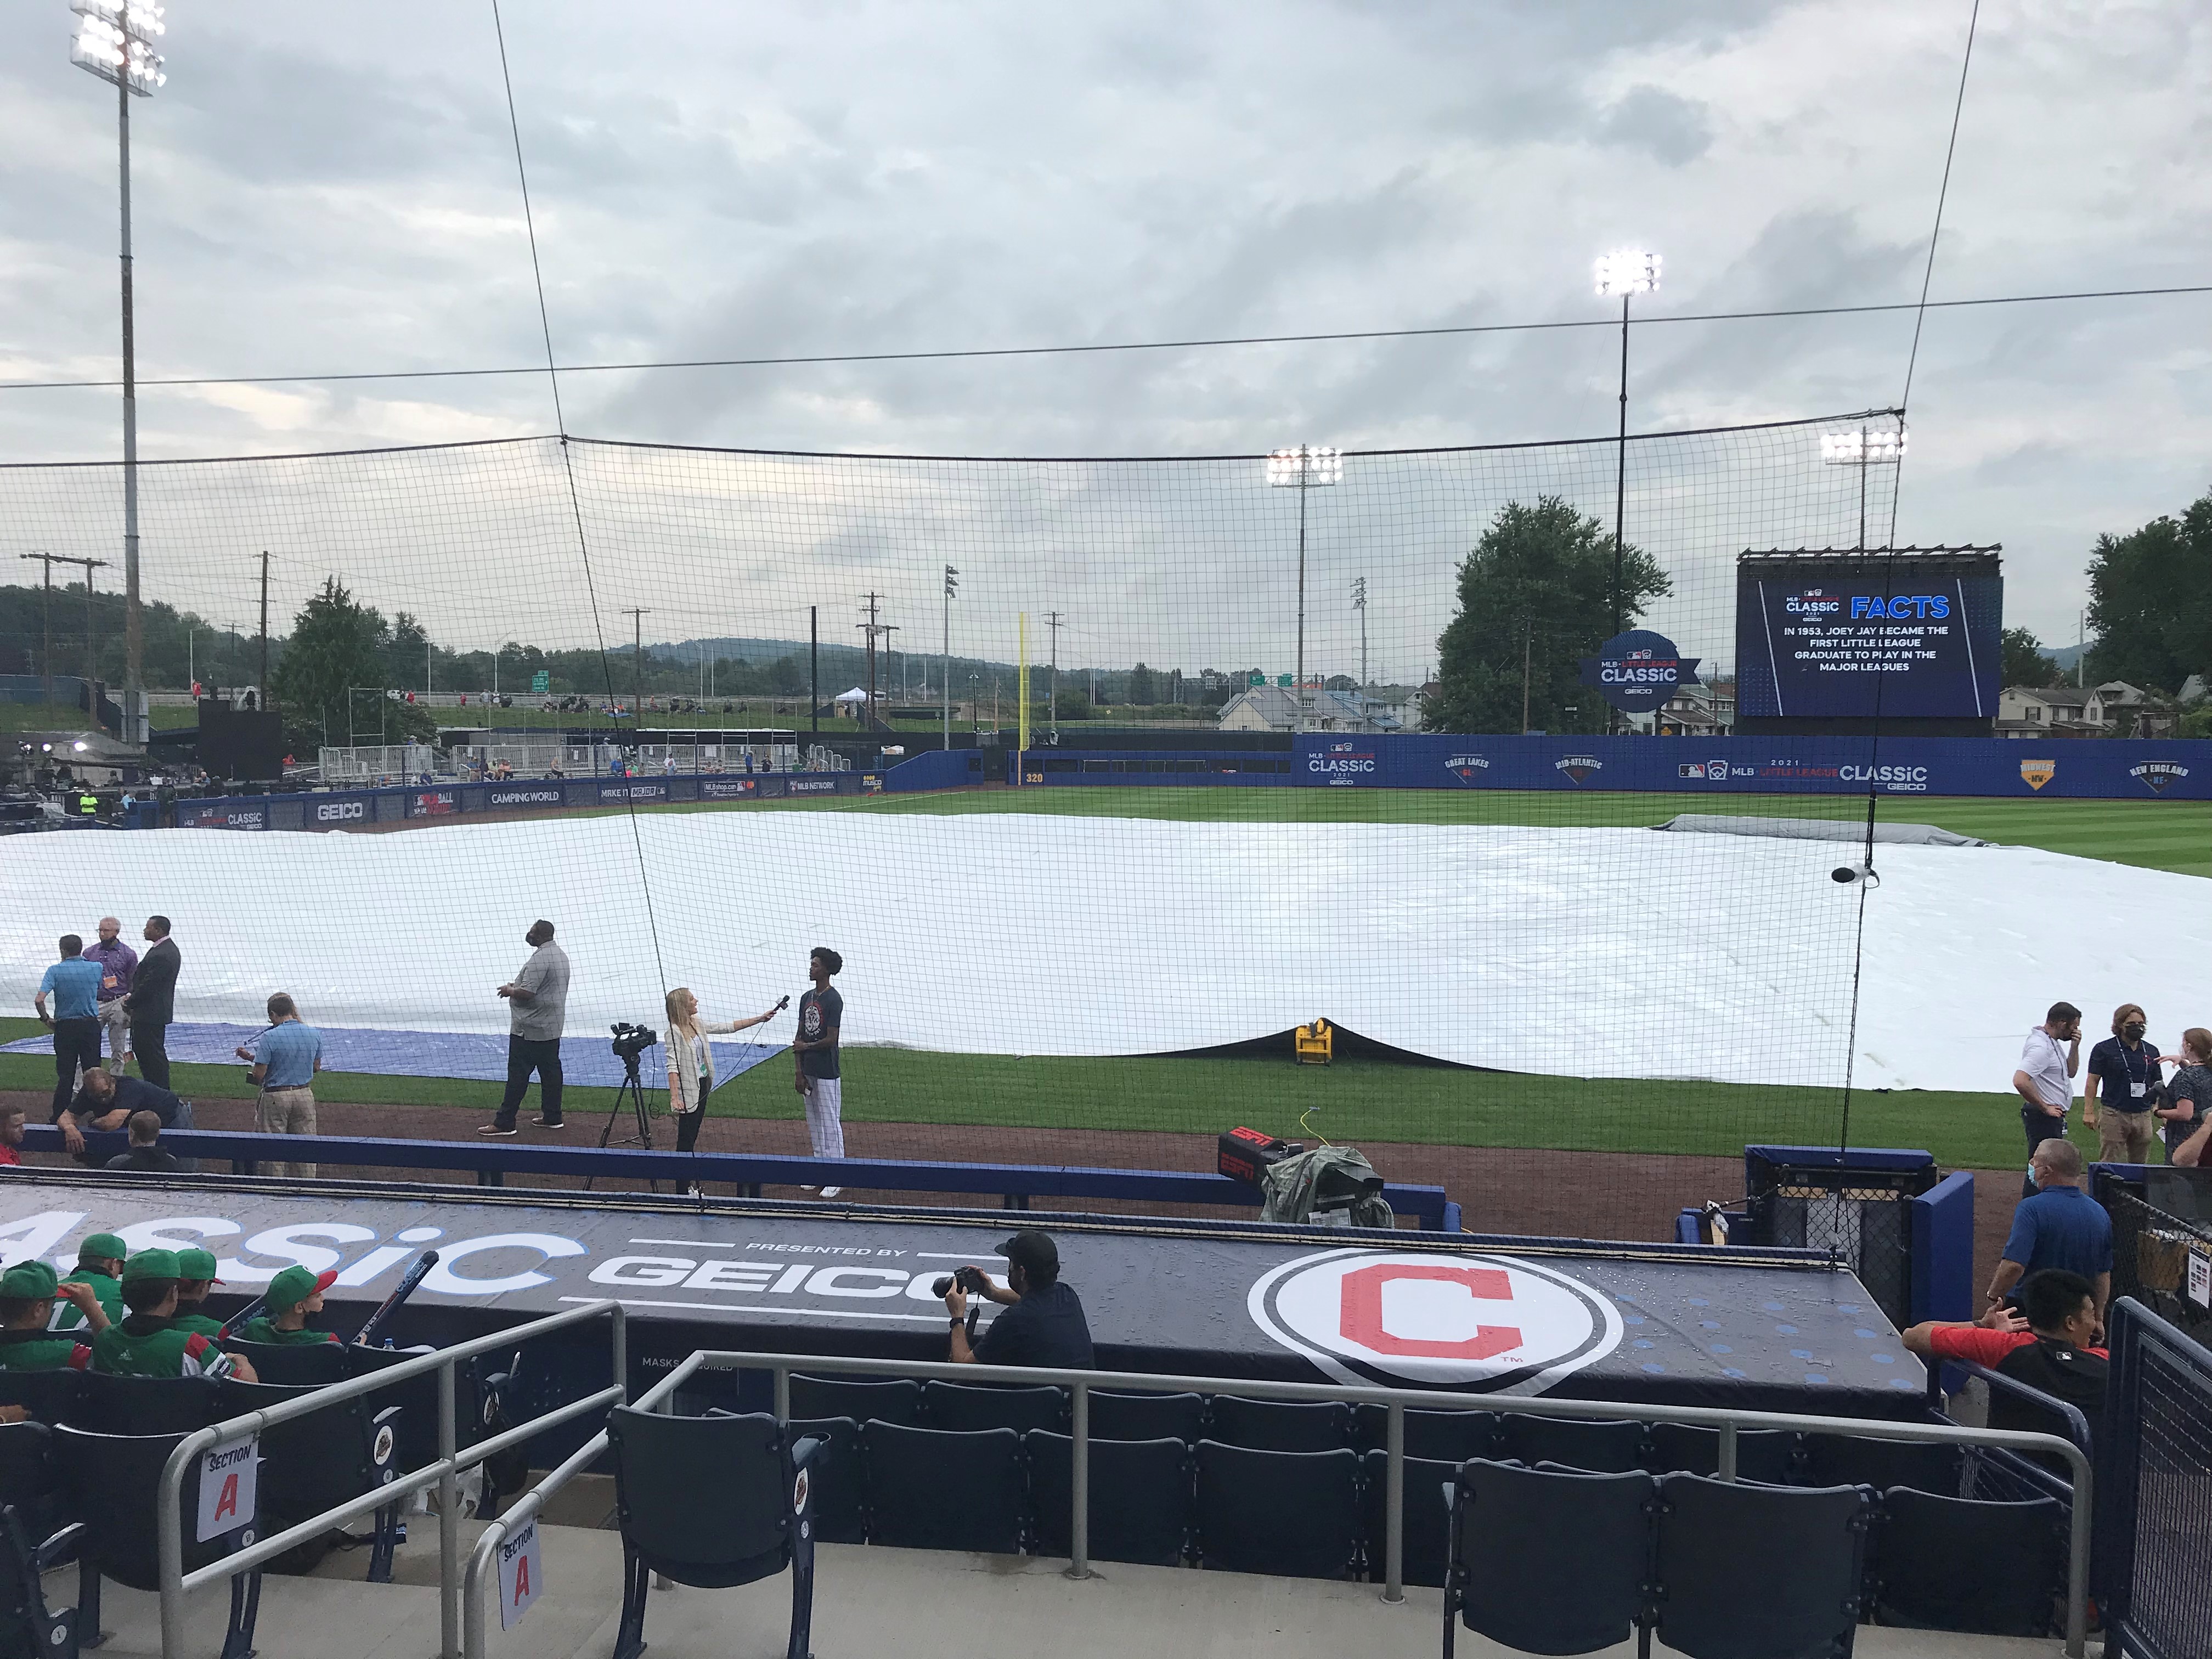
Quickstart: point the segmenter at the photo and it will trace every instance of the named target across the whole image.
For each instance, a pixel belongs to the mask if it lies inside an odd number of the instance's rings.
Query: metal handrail
[[[793,1372],[1066,1387],[1072,1391],[1071,1578],[1088,1578],[1089,1390],[1195,1393],[1290,1401],[1380,1405],[1386,1407],[1385,1602],[1403,1601],[1404,1413],[1407,1408],[1498,1410],[1537,1416],[1674,1423],[1719,1430],[1719,1479],[1736,1480],[1738,1432],[1744,1429],[1769,1429],[2053,1453],[2067,1461],[2075,1483],[2069,1528],[2067,1655],[2083,1659],[2086,1644],[2093,1480],[2090,1461],[2080,1447],[2056,1435],[1942,1424],[1704,1407],[1671,1406],[1218,1377],[728,1351],[697,1351],[633,1402],[637,1410],[654,1410],[699,1370],[766,1370],[773,1375],[775,1416],[787,1422]]]
[[[465,1659],[483,1659],[488,1637],[483,1602],[483,1586],[487,1571],[491,1570],[500,1544],[526,1522],[538,1516],[547,1500],[598,1459],[609,1448],[609,1436],[602,1430],[483,1530],[471,1553],[462,1586],[461,1602],[464,1625],[463,1653]]]
[[[434,1484],[440,1490],[441,1659],[458,1659],[459,1646],[459,1474],[464,1470],[556,1425],[623,1399],[627,1373],[626,1311],[618,1302],[603,1299],[337,1382],[187,1434],[169,1454],[156,1486],[157,1558],[163,1659],[181,1659],[185,1652],[185,1597],[210,1583],[234,1577],[340,1524]],[[434,1371],[439,1380],[439,1459],[186,1575],[183,1570],[181,1490],[185,1472],[209,1447],[241,1440],[328,1407]],[[463,1450],[457,1444],[455,1366],[460,1362],[604,1316],[610,1316],[613,1383],[605,1390],[549,1411]]]

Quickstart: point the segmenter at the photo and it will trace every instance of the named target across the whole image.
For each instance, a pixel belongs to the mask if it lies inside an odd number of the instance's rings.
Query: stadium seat
[[[1678,1474],[1661,1477],[1654,1574],[1655,1629],[1665,1645],[1693,1659],[1846,1658],[1861,1610],[1867,1539],[1875,1515],[1872,1492],[1862,1487],[1788,1489]]]
[[[1405,1413],[1404,1451],[1407,1457],[1449,1462],[1453,1464],[1492,1455],[1498,1423],[1497,1413],[1480,1411],[1434,1411],[1407,1409]],[[1356,1408],[1356,1439],[1362,1449],[1387,1449],[1387,1407],[1368,1403]]]
[[[794,1443],[805,1437],[822,1440],[824,1450],[814,1460],[811,1497],[816,1538],[820,1543],[860,1544],[866,1540],[864,1449],[860,1425],[849,1419],[793,1419],[788,1425]]]
[[[1155,1395],[1091,1390],[1088,1400],[1090,1432],[1094,1439],[1141,1440],[1175,1437],[1194,1445],[1204,1436],[1204,1399],[1192,1393]]]
[[[1662,1422],[1652,1425],[1650,1435],[1650,1469],[1656,1474],[1680,1472],[1716,1477],[1719,1471],[1720,1430]],[[1735,1472],[1739,1479],[1773,1485],[1792,1485],[1798,1474],[1799,1436],[1786,1431],[1738,1430]]]
[[[403,1408],[389,1406],[373,1411],[368,1399],[357,1397],[335,1402],[311,1414],[264,1429],[260,1434],[261,1479],[259,1505],[264,1535],[288,1528],[383,1486],[396,1474],[397,1426]],[[222,1385],[222,1407],[225,1418],[240,1416],[317,1392],[313,1387],[241,1382],[226,1379]],[[399,1502],[375,1510],[366,1582],[389,1583],[399,1530]],[[327,1553],[331,1537],[302,1545],[270,1564],[276,1571],[307,1571]]]
[[[233,1340],[223,1343],[225,1349],[243,1358],[250,1364],[258,1382],[276,1386],[320,1386],[345,1380],[349,1375],[346,1348],[334,1342],[309,1345],[264,1344]]]
[[[209,1377],[143,1377],[87,1371],[82,1376],[70,1425],[104,1435],[131,1436],[181,1435],[222,1420],[218,1382]]]
[[[917,1427],[921,1418],[921,1385],[910,1380],[874,1381],[811,1377],[794,1374],[790,1380],[790,1416],[794,1419],[848,1418],[862,1424],[878,1421]]]
[[[1015,1554],[1020,1550],[1024,1529],[1024,1483],[1019,1434],[1008,1428],[969,1432],[925,1429],[878,1420],[863,1424],[871,1542],[890,1546]]]
[[[642,1628],[651,1576],[657,1573],[684,1585],[715,1589],[744,1585],[790,1569],[793,1595],[787,1659],[808,1659],[811,1627],[815,1535],[811,1500],[815,1464],[825,1449],[821,1439],[796,1436],[769,1414],[673,1417],[618,1406],[609,1413],[606,1431],[615,1465],[618,1522],[624,1549],[624,1595],[614,1659],[634,1659],[646,1650]]]
[[[393,1464],[394,1472],[402,1475],[435,1462],[438,1458],[439,1382],[435,1372],[429,1372],[376,1389],[364,1398],[373,1415],[396,1406],[401,1413],[394,1421],[397,1442]],[[455,1367],[456,1442],[464,1448],[483,1437],[481,1419],[483,1395],[477,1371],[470,1364]],[[390,1349],[328,1345],[341,1356],[348,1380],[422,1358],[420,1354]],[[493,1471],[486,1469],[486,1514],[490,1514],[494,1485]],[[519,1480],[505,1489],[519,1490]]]
[[[1899,1486],[1882,1495],[1883,1523],[1877,1533],[1872,1577],[1875,1616],[1881,1625],[2007,1636],[2042,1637],[2051,1634],[2063,1589],[2066,1514],[2057,1499],[1996,1503],[1940,1496]]]
[[[51,1432],[46,1425],[34,1421],[0,1424],[0,1501],[15,1508],[26,1538],[37,1545],[59,1528],[64,1521],[58,1472],[55,1464]]]
[[[1191,1507],[1189,1449],[1181,1439],[1103,1440],[1094,1437],[1090,1446],[1088,1549],[1091,1559],[1165,1566],[1180,1565],[1187,1552]],[[1065,1559],[1072,1553],[1073,1440],[1068,1435],[1035,1430],[1024,1437],[1030,1472],[1036,1554]]]
[[[0,1405],[21,1407],[30,1419],[51,1425],[74,1420],[86,1372],[64,1368],[52,1370],[0,1370]]]
[[[65,1425],[56,1431],[57,1455],[70,1511],[86,1528],[77,1550],[81,1574],[96,1573],[145,1593],[159,1591],[158,1523],[155,1498],[165,1462],[185,1435],[179,1433],[133,1436],[102,1434]],[[198,1512],[200,1468],[197,1461],[185,1469],[181,1486],[183,1571],[189,1574],[222,1559],[257,1531],[254,1516],[243,1516],[240,1528],[203,1543],[191,1520]],[[231,1576],[230,1608],[222,1659],[250,1659],[262,1576],[258,1568]],[[88,1599],[81,1590],[80,1607]]]
[[[1257,1450],[1291,1453],[1329,1451],[1349,1446],[1352,1419],[1349,1407],[1337,1402],[1298,1403],[1218,1395],[1212,1397],[1207,1437],[1219,1443]]]
[[[1401,1572],[1403,1583],[1441,1587],[1449,1565],[1451,1500],[1449,1493],[1462,1461],[1417,1458],[1409,1454],[1405,1459]],[[1387,1578],[1388,1454],[1379,1449],[1363,1455],[1364,1508],[1370,1578],[1379,1583]]]
[[[1501,1415],[1495,1455],[1498,1461],[1517,1462],[1530,1467],[1547,1462],[1590,1473],[1624,1473],[1644,1470],[1647,1454],[1645,1429],[1640,1423],[1553,1418],[1520,1413]]]
[[[1899,1486],[1944,1496],[1960,1495],[1965,1464],[1965,1452],[1956,1444],[1883,1439],[1863,1436],[1813,1434],[1805,1437],[1805,1483],[1814,1486],[1864,1486],[1881,1492]]]
[[[1457,1622],[1509,1649],[1553,1655],[1585,1654],[1619,1645],[1635,1632],[1644,1614],[1656,1483],[1647,1472],[1593,1474],[1476,1460],[1461,1466],[1455,1479],[1443,1607],[1443,1653],[1451,1659]]]
[[[1358,1494],[1359,1457],[1349,1449],[1305,1452],[1258,1449],[1206,1439],[1197,1449],[1195,1536],[1198,1561],[1205,1568],[1286,1577],[1344,1578],[1356,1570],[1362,1540]]]
[[[1005,1427],[1024,1432],[1034,1430],[1060,1431],[1066,1424],[1066,1395],[1055,1387],[979,1387],[933,1380],[923,1388],[923,1410],[930,1426],[958,1432]]]
[[[15,1503],[0,1504],[0,1653],[54,1659],[78,1659],[78,1608],[49,1609],[44,1593],[42,1574],[74,1556],[82,1536],[82,1523],[73,1523],[35,1541]]]

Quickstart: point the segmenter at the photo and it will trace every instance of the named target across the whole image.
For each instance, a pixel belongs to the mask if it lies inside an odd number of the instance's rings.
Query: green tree
[[[287,742],[296,754],[348,742],[349,702],[355,732],[382,731],[387,741],[431,736],[435,726],[428,708],[382,697],[393,681],[386,664],[393,649],[392,630],[377,610],[359,604],[333,575],[299,611],[282,660],[271,670],[270,690],[284,717]]]
[[[1140,660],[1135,665],[1130,676],[1127,700],[1131,705],[1151,706],[1160,701],[1153,671]]]
[[[1596,692],[1578,685],[1579,661],[1613,634],[1612,533],[1595,518],[1583,517],[1564,499],[1543,495],[1532,506],[1513,501],[1503,508],[1459,568],[1459,611],[1438,638],[1437,694],[1426,703],[1425,728],[1438,732],[1517,732],[1522,729],[1524,663],[1528,725],[1557,732],[1568,726],[1567,705],[1595,706]],[[1630,628],[1640,620],[1650,601],[1671,592],[1670,580],[1650,556],[1632,544],[1623,550],[1622,612]]]
[[[2089,653],[2087,677],[2090,685],[2118,679],[2151,690],[2173,694],[2190,674],[2212,672],[2212,493],[2191,504],[2179,519],[2163,515],[2124,537],[2100,536],[2087,568],[2090,586],[2088,623],[2097,639]]]
[[[2031,630],[2022,628],[2006,628],[2002,633],[2001,684],[2007,687],[2038,688],[2057,685],[2063,681],[2063,671],[2043,653],[2039,637]]]
[[[1057,719],[1063,721],[1087,720],[1092,718],[1094,711],[1087,689],[1060,690],[1054,699],[1054,708]]]

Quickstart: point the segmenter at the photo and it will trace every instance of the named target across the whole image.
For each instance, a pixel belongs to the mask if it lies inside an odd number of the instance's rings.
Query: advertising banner
[[[566,804],[563,786],[558,781],[495,784],[483,788],[481,798],[482,810],[496,811],[541,810],[561,807]]]
[[[181,828],[264,830],[269,827],[269,809],[265,801],[249,802],[231,799],[177,803],[176,823]]]
[[[303,827],[312,830],[325,830],[357,827],[374,820],[374,797],[364,794],[310,797],[303,802]]]
[[[458,788],[411,791],[407,797],[407,814],[409,817],[428,817],[456,815],[461,811],[461,793]]]
[[[1632,713],[1647,713],[1662,708],[1681,686],[1699,684],[1697,671],[1699,658],[1681,658],[1673,641],[1660,634],[1640,629],[1624,632],[1604,642],[1595,657],[1579,659],[1581,684],[1595,688],[1613,707]]]
[[[630,780],[600,783],[598,793],[600,804],[609,805],[661,803],[671,799],[671,787],[666,782]]]
[[[1753,718],[1994,718],[1999,687],[2002,582],[1996,574],[1926,575],[1863,565],[1837,571],[1745,568],[1739,578],[1737,643],[1740,716]]]

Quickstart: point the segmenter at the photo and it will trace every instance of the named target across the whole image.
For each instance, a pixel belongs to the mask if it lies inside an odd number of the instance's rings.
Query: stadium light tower
[[[1613,575],[1613,630],[1617,635],[1626,630],[1624,573],[1625,469],[1630,302],[1635,295],[1656,292],[1659,285],[1662,260],[1657,253],[1626,247],[1600,256],[1595,262],[1595,292],[1601,297],[1619,297],[1621,301],[1621,351],[1617,452],[1616,514]]]
[[[1342,454],[1336,447],[1304,446],[1272,451],[1267,458],[1267,479],[1270,486],[1292,488],[1298,489],[1297,628],[1293,731],[1303,731],[1307,707],[1304,672],[1307,496],[1311,488],[1337,485],[1342,479]]]
[[[1866,476],[1869,466],[1899,465],[1907,445],[1903,426],[1893,431],[1875,429],[1864,425],[1856,430],[1821,434],[1822,461],[1826,465],[1854,466],[1859,469],[1859,530],[1857,545],[1860,551],[1866,549]]]
[[[1361,668],[1360,686],[1363,700],[1369,686],[1366,617],[1368,600],[1366,579],[1364,575],[1354,579],[1352,590],[1352,604],[1359,615],[1361,635]]]
[[[956,568],[947,564],[944,568],[944,629],[942,647],[943,748],[948,751],[951,747],[951,709],[949,646],[949,623],[950,605],[957,594],[959,573]]]
[[[143,628],[140,603],[130,155],[130,97],[148,97],[165,82],[164,59],[153,50],[153,41],[164,33],[163,8],[151,0],[72,0],[72,10],[81,20],[70,52],[72,63],[118,88],[120,219],[120,294],[124,428],[125,672],[124,738],[139,744],[147,737],[139,705],[143,697]]]

